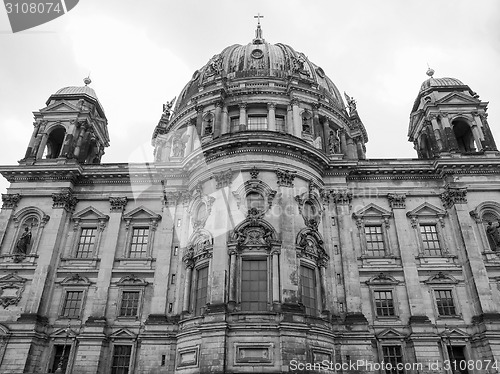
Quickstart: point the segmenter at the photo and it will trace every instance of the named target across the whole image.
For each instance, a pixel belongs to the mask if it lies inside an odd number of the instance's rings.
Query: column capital
[[[247,105],[246,103],[239,103],[238,106],[240,110],[242,109],[246,109]]]
[[[406,195],[404,194],[388,194],[387,197],[389,201],[389,204],[392,209],[405,209],[406,207]]]
[[[222,108],[224,104],[224,101],[221,99],[217,100],[215,103],[215,107],[218,108],[216,107]]]
[[[298,106],[300,102],[300,100],[298,98],[294,97],[291,99],[291,103],[292,105],[296,105]]]
[[[295,177],[297,172],[296,171],[292,171],[280,169],[276,169],[275,173],[278,179],[277,184],[278,182],[278,186],[283,187],[293,187],[293,181]]]
[[[123,212],[128,202],[128,198],[126,197],[109,197],[110,207],[110,212]]]
[[[3,201],[2,209],[15,209],[17,206],[22,196],[21,195],[16,193],[17,194],[2,194],[2,203]]]
[[[273,110],[276,108],[276,103],[270,102],[268,102],[267,105],[268,110],[274,109]]]
[[[62,208],[69,212],[73,212],[78,201],[78,199],[73,195],[73,191],[69,188],[64,188],[61,192],[52,194],[53,204],[53,209]]]
[[[214,173],[214,177],[216,181],[216,187],[217,189],[225,187],[231,185],[233,173],[231,169],[226,170],[218,173]]]
[[[333,198],[336,204],[343,205],[351,204],[353,193],[347,190],[338,190],[340,191],[335,191],[333,194]]]
[[[452,187],[447,184],[445,192],[441,193],[440,196],[444,207],[447,209],[451,208],[454,204],[467,204],[467,187]]]

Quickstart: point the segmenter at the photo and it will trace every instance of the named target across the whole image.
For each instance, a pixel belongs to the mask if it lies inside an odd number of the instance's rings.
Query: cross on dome
[[[258,13],[258,14],[253,17],[256,18],[257,18],[258,22],[256,31],[255,35],[255,39],[253,41],[254,44],[263,44],[262,31],[260,24],[260,18],[264,18],[265,17],[259,14],[261,13]]]

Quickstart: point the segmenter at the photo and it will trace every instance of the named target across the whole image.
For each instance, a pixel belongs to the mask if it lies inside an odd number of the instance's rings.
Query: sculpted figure
[[[341,153],[340,148],[340,140],[338,136],[334,131],[330,131],[329,142],[329,150],[330,154],[336,154]]]
[[[497,223],[493,224],[491,221],[489,222],[486,230],[490,245],[494,251],[499,250],[500,250],[500,218]]]
[[[31,233],[28,228],[29,227],[25,227],[25,231],[24,232],[18,240],[16,244],[16,253],[26,255],[28,252],[28,248],[31,241],[32,234]]]
[[[168,117],[170,117],[172,107],[173,107],[174,102],[176,98],[175,96],[171,101],[166,103],[167,104],[163,104],[163,114]]]

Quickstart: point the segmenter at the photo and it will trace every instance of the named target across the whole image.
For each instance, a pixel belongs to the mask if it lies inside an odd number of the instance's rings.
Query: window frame
[[[450,275],[440,272],[428,278],[424,283],[428,285],[431,293],[431,296],[434,312],[436,319],[462,319],[461,308],[460,302],[457,296],[456,290],[458,282],[455,278]],[[450,291],[452,298],[453,306],[455,310],[455,314],[451,315],[444,315],[440,314],[437,302],[436,291]]]
[[[301,302],[304,307],[304,310],[307,315],[318,317],[322,313],[321,303],[321,291],[320,287],[321,281],[319,272],[317,266],[311,262],[306,260],[307,259],[302,258],[299,265],[299,294]],[[305,269],[311,270],[314,277],[314,294],[315,308],[311,310],[312,309],[304,304],[303,286],[304,288],[303,279],[302,268],[307,268]]]
[[[373,303],[374,307],[375,315],[377,319],[384,319],[393,318],[397,317],[395,302],[394,297],[394,290],[385,288],[375,288],[372,290],[373,294]],[[391,298],[380,299],[376,298],[378,293],[390,293]],[[386,302],[390,300],[390,303],[393,305],[387,306],[383,305],[379,306],[377,302],[378,300],[382,300],[382,302]],[[387,309],[391,313],[386,315],[384,314],[379,314],[379,309],[383,311]]]
[[[191,304],[192,306],[191,311],[194,316],[202,316],[204,313],[209,300],[208,298],[209,294],[209,286],[210,264],[208,259],[197,264],[194,268],[195,274],[192,281],[193,283],[192,290],[193,288],[192,296],[192,300]],[[203,270],[207,268],[207,279],[205,301],[205,305],[198,307],[198,299],[199,301],[198,295],[199,287],[198,289],[199,275],[199,271]],[[197,312],[199,308],[199,313]]]
[[[272,267],[269,254],[257,253],[256,254],[250,253],[244,253],[238,257],[238,271],[237,294],[237,300],[238,306],[240,311],[250,313],[268,312],[271,311],[272,301]],[[260,303],[266,303],[266,308],[262,310],[253,310],[243,309],[242,304],[242,295],[243,289],[242,285],[243,277],[243,261],[266,261],[266,301],[257,301]]]
[[[150,227],[145,225],[135,224],[130,229],[130,239],[128,243],[127,248],[126,257],[132,259],[144,259],[149,257],[151,243],[150,245],[151,232]],[[134,238],[147,238],[147,242],[138,243],[134,243]],[[134,236],[134,233],[140,230],[147,230],[147,235],[142,235]],[[132,247],[135,245],[140,245],[142,251],[136,251],[132,252]],[[132,253],[139,253],[139,256],[132,256]]]
[[[69,339],[63,338],[60,334],[54,338],[54,340],[50,346],[50,359],[48,360],[46,372],[49,373],[56,373],[58,363],[56,363],[56,346],[63,346],[69,347],[68,358],[65,372],[72,372],[74,361],[74,356],[75,352],[73,348],[74,348],[74,338],[72,337]],[[56,369],[52,370],[53,366],[56,365]]]
[[[118,288],[118,301],[116,304],[116,320],[139,320],[141,317],[143,309],[144,296],[145,290],[149,283],[144,280],[133,275],[130,275],[123,277],[117,282],[112,285]],[[123,296],[124,292],[135,292],[139,293],[139,295],[136,315],[132,316],[125,316],[121,315],[121,311],[123,303]]]
[[[162,218],[160,214],[156,214],[152,211],[142,206],[140,206],[129,212],[122,217],[125,222],[126,237],[124,246],[122,259],[132,260],[151,260],[154,246],[154,242],[156,230],[161,219]],[[143,256],[139,257],[131,257],[130,252],[132,245],[134,229],[140,229],[143,228],[148,228],[148,241],[146,249]],[[140,214],[140,217],[134,217]]]
[[[82,320],[84,311],[87,290],[81,287],[77,287],[73,286],[74,287],[65,287],[62,294],[61,303],[59,310],[58,319],[71,319]],[[81,298],[77,316],[67,316],[64,314],[66,302],[68,297],[68,292],[81,292]]]
[[[392,320],[400,318],[399,301],[398,296],[397,287],[401,282],[397,280],[392,276],[385,273],[379,273],[379,274],[369,279],[366,283],[368,285],[370,294],[372,312],[373,314],[374,320]],[[389,291],[392,293],[392,297],[393,309],[394,315],[388,316],[384,316],[378,315],[377,311],[376,300],[376,296],[375,292],[383,292],[385,291]]]
[[[385,369],[385,373],[388,374],[403,374],[405,373],[405,369],[397,370],[397,366],[392,363],[394,362],[387,360],[386,361],[386,356],[384,350],[386,348],[398,348],[400,352],[400,361],[396,361],[396,365],[400,363],[404,365],[406,361],[405,359],[404,350],[402,344],[388,343],[382,343],[380,346],[381,357],[384,362],[389,363],[389,361],[392,365],[392,370],[388,371],[389,370]]]
[[[73,229],[72,236],[73,236],[70,249],[68,254],[71,259],[80,261],[96,259],[99,254],[99,250],[101,245],[103,233],[109,220],[109,216],[102,213],[93,207],[90,206],[72,215]],[[94,246],[91,256],[87,257],[77,257],[81,235],[83,230],[89,228],[94,228],[96,229],[95,233]]]
[[[433,287],[433,299],[437,317],[442,318],[458,317],[459,315],[457,309],[456,297],[454,293],[454,289],[449,287]],[[449,292],[453,310],[454,310],[454,314],[441,314],[439,309],[440,309],[438,302],[437,292]]]
[[[393,248],[391,241],[389,232],[391,224],[392,212],[386,210],[372,203],[371,203],[353,214],[352,217],[355,219],[358,230],[358,235],[360,243],[361,253],[361,257],[369,259],[376,258],[385,258],[394,257]],[[375,252],[368,249],[368,242],[365,227],[380,227],[384,246],[383,255],[379,255],[383,252],[380,250],[375,254],[371,252]]]
[[[13,233],[12,233],[10,246],[4,246],[8,252],[1,251],[2,255],[4,253],[10,256],[16,256],[16,245],[18,240],[22,234],[26,221],[32,217],[36,218],[38,221],[38,225],[36,226],[36,230],[31,230],[32,234],[31,241],[29,248],[29,251],[26,255],[26,257],[33,256],[37,256],[39,244],[45,227],[51,216],[45,214],[42,210],[36,207],[31,206],[20,209],[12,218],[13,226]]]
[[[135,362],[135,351],[136,351],[134,342],[125,341],[121,341],[115,340],[111,345],[111,357],[109,365],[109,369],[110,369],[109,373],[112,374],[114,373],[113,368],[113,364],[115,356],[115,348],[117,347],[128,346],[130,347],[130,355],[127,374],[131,374],[133,373],[133,369]]]
[[[443,249],[442,242],[440,238],[438,227],[437,223],[419,222],[418,225],[419,232],[422,245],[422,251],[425,257],[443,257]],[[434,231],[431,230],[431,235],[435,234],[437,240],[428,241],[424,239],[424,234],[429,234],[426,232],[422,232],[422,228],[426,227],[434,228]],[[438,248],[426,248],[426,242],[438,243]]]

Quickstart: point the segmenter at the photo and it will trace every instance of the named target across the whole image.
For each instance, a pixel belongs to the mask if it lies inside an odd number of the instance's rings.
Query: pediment
[[[396,330],[392,328],[389,328],[377,334],[377,337],[380,339],[404,339],[405,337],[406,336],[402,334]]]
[[[12,273],[10,274],[8,274],[2,277],[0,277],[0,283],[23,283],[27,281],[27,279],[21,277],[16,274]]]
[[[86,277],[75,273],[65,278],[61,283],[63,285],[72,285],[83,286],[87,286],[91,284],[90,280]]]
[[[122,277],[116,284],[122,286],[146,286],[149,284],[143,279],[138,277],[133,274]]]
[[[366,282],[367,285],[396,285],[400,283],[399,281],[394,278],[394,277],[381,272],[377,275],[371,278],[367,281]]]
[[[457,284],[458,280],[452,276],[439,272],[439,273],[431,276],[423,283],[430,284]]]
[[[76,331],[73,330],[69,327],[65,327],[67,328],[60,328],[55,330],[51,335],[52,338],[67,338],[76,337],[77,335]]]
[[[41,110],[39,111],[42,112],[72,112],[79,111],[79,109],[75,106],[66,101],[62,100],[64,101],[59,101],[48,106]]]
[[[91,206],[88,207],[74,214],[73,215],[73,219],[88,220],[109,220],[109,216],[104,214],[95,208]]]
[[[368,204],[368,205],[354,213],[353,212],[353,217],[356,218],[368,218],[372,217],[375,218],[386,217],[390,217],[392,213],[389,211],[373,203]]]
[[[141,206],[136,208],[125,214],[124,213],[123,219],[126,220],[136,219],[141,220],[139,219],[148,220],[160,220],[162,216],[145,207]]]
[[[135,334],[131,331],[130,330],[125,328],[120,328],[122,329],[119,329],[110,335],[110,338],[113,339],[134,339],[136,338],[136,334]]]
[[[453,92],[443,97],[436,101],[436,104],[476,104],[480,103],[480,100],[458,92]]]
[[[452,338],[462,339],[467,338],[470,336],[469,335],[460,329],[454,328],[452,329],[447,330],[449,331],[444,331],[440,334],[442,337],[449,338],[454,339]]]
[[[408,217],[442,217],[446,215],[446,211],[435,206],[427,202],[426,202],[409,212],[407,214]]]

